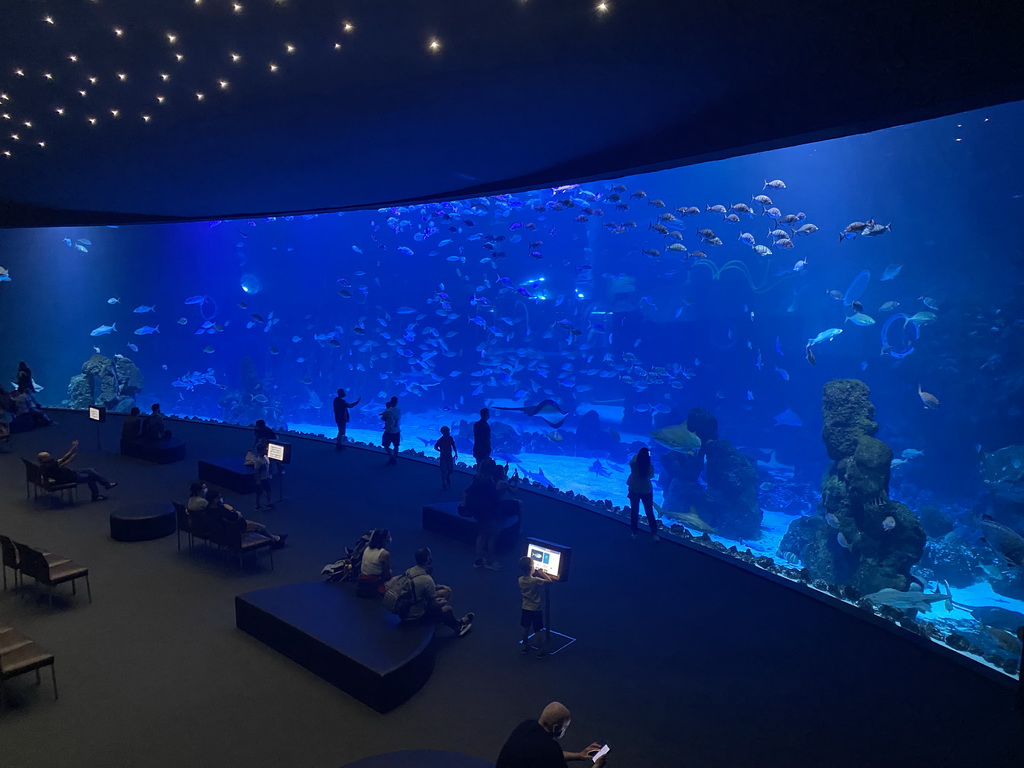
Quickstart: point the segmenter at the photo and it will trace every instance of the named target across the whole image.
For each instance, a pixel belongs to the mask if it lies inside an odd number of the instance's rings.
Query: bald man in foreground
[[[575,760],[590,760],[601,748],[601,744],[593,743],[580,752],[563,751],[558,743],[564,735],[571,720],[570,711],[560,702],[551,702],[543,710],[538,720],[527,720],[517,726],[506,741],[497,759],[495,768],[565,768],[567,762]],[[606,757],[602,756],[593,764],[599,768],[604,765]]]

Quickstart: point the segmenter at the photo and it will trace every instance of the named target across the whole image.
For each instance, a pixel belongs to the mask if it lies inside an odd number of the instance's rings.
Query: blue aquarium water
[[[520,477],[618,507],[626,504],[627,461],[643,445],[653,451],[659,519],[681,536],[706,534],[739,556],[802,580],[893,619],[1007,671],[1015,670],[1019,644],[1011,631],[1024,622],[1024,404],[1022,244],[1024,240],[1024,104],[1009,105],[866,135],[619,179],[491,197],[365,211],[164,225],[0,232],[0,313],[5,331],[2,363],[13,377],[19,359],[31,364],[42,405],[82,408],[97,401],[118,412],[160,401],[166,414],[248,424],[262,417],[275,427],[334,437],[331,401],[340,386],[361,403],[352,412],[351,439],[379,442],[383,404],[393,394],[401,400],[403,445],[431,456],[440,425],[451,425],[461,455],[471,456],[471,424],[481,406],[491,406],[494,455]]]

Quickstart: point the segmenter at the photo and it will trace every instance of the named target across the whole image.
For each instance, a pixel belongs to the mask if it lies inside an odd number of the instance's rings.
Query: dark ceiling
[[[541,187],[711,159],[854,133],[1024,98],[1024,2],[784,2],[609,0],[602,11],[597,0],[349,0],[0,0],[0,227],[74,225],[217,218],[364,207]]]

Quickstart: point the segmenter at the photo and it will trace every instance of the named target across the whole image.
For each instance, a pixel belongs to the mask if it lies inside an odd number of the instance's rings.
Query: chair
[[[243,566],[243,555],[266,547],[270,553],[271,568],[274,569],[272,541],[268,538],[255,533],[247,533],[246,528],[246,522],[242,519],[235,521],[226,521],[219,515],[214,515],[207,520],[210,527],[210,540],[226,549],[229,553],[237,555],[240,571]]]
[[[8,568],[14,571],[14,582],[17,587],[20,580],[20,562],[15,542],[8,537],[0,534],[0,557],[2,557],[3,573],[3,590],[6,591],[6,572]],[[40,550],[49,565],[59,565],[69,562],[68,559]],[[0,626],[0,631],[4,630]]]
[[[20,569],[23,575],[27,575],[39,583],[45,584],[48,588],[50,605],[52,606],[54,587],[69,580],[72,584],[73,594],[76,594],[75,580],[85,577],[88,596],[91,604],[91,588],[88,576],[88,568],[79,565],[69,560],[52,565],[46,561],[46,557],[42,552],[27,545],[15,542],[19,558]]]
[[[55,492],[63,501],[63,495],[67,491],[69,503],[75,503],[77,499],[77,482],[71,483],[55,483],[46,479],[43,475],[39,466],[27,459],[22,458],[26,473],[26,498],[29,498],[30,487],[34,492],[37,499],[40,491],[51,497]]]
[[[29,638],[25,637],[12,628],[4,626],[0,626],[0,657],[32,642]]]
[[[28,672],[35,671],[37,684],[41,684],[40,669],[45,666],[50,666],[55,700],[59,699],[55,674],[55,657],[33,642],[29,641],[13,650],[0,654],[0,706],[3,705],[4,690],[3,685],[6,680]]]

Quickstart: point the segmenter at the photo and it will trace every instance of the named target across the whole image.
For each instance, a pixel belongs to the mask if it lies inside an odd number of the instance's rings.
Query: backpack
[[[409,576],[407,572],[391,578],[385,585],[385,591],[383,597],[383,604],[386,609],[403,618],[407,615],[409,610],[416,603],[414,577]]]
[[[347,547],[345,556],[333,563],[324,566],[320,575],[326,575],[326,582],[353,581],[357,580],[360,570],[362,557],[374,531],[370,530],[362,535],[352,547]]]

